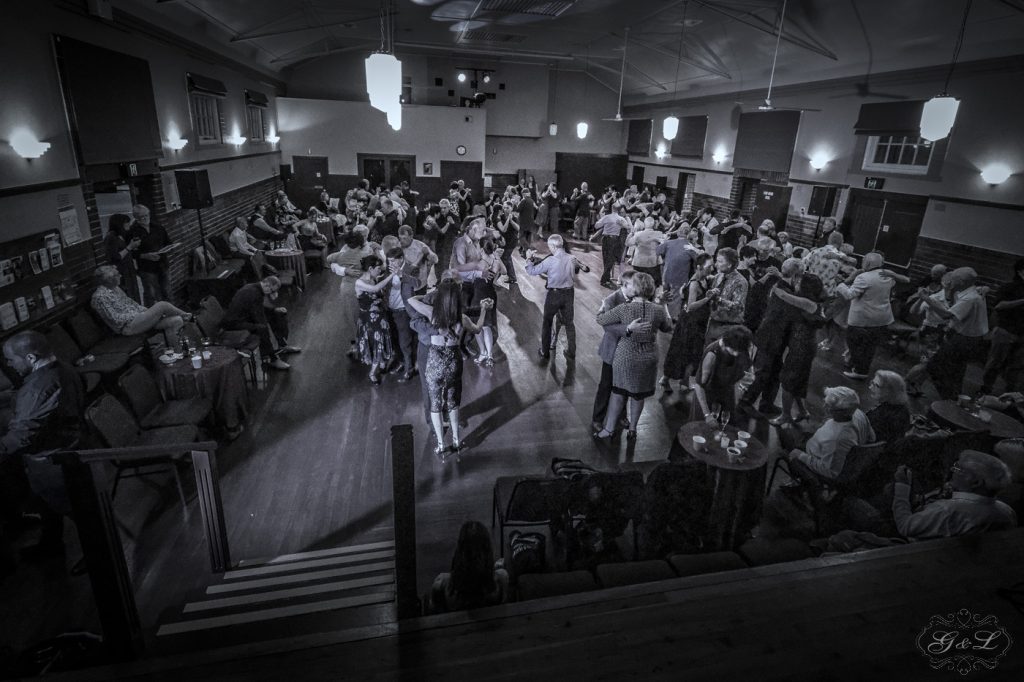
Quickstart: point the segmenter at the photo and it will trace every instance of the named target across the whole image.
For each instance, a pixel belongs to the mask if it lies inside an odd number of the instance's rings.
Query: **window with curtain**
[[[703,158],[708,119],[707,115],[684,116],[679,119],[679,127],[676,137],[672,140],[670,152],[673,157],[692,157]]]
[[[917,136],[897,135],[868,136],[863,166],[863,170],[883,171],[916,175],[924,175],[928,173],[933,147],[932,143]]]
[[[653,129],[653,123],[652,119],[635,119],[629,121],[627,144],[627,153],[636,155],[649,156],[650,154]]]
[[[190,98],[193,128],[198,145],[219,144],[222,140],[222,132],[220,122],[220,102],[218,98],[201,92],[192,92]]]
[[[774,172],[789,173],[800,119],[800,111],[763,111],[741,113],[733,161],[734,168]]]

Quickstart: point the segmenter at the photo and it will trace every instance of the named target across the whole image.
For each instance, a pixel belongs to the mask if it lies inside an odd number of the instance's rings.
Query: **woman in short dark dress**
[[[392,275],[379,279],[383,271],[383,262],[377,255],[367,255],[360,260],[360,268],[363,273],[356,281],[354,287],[359,307],[357,341],[358,355],[362,363],[370,367],[369,379],[373,385],[379,385],[381,375],[390,363],[394,355],[390,315],[388,310],[385,289],[392,284]]]
[[[473,334],[479,333],[487,313],[494,305],[493,299],[480,300],[480,312],[476,323],[463,313],[462,290],[459,282],[442,281],[435,292],[432,305],[425,303],[421,297],[411,297],[407,303],[419,313],[430,320],[437,333],[430,336],[430,346],[425,371],[430,408],[430,417],[436,439],[435,454],[443,457],[449,448],[444,444],[443,414],[447,414],[452,432],[451,449],[458,454],[462,447],[459,430],[459,409],[461,401],[463,364],[460,337],[463,331]]]
[[[780,375],[780,383],[782,390],[782,415],[769,421],[774,425],[802,421],[809,416],[804,404],[807,393],[810,375],[817,348],[817,331],[824,326],[826,320],[821,312],[821,303],[823,295],[823,285],[820,278],[810,273],[804,273],[799,281],[796,296],[803,300],[802,314],[792,324],[787,345],[788,350],[783,363]],[[798,411],[794,416],[793,411],[794,403]]]
[[[723,421],[731,421],[735,415],[736,399],[736,386],[751,364],[750,358],[751,334],[747,328],[740,325],[725,328],[720,338],[707,346],[694,384],[695,406],[701,408],[705,420],[710,423],[718,423],[720,414]],[[730,419],[724,418],[727,412]]]
[[[645,273],[635,273],[633,282],[636,294],[633,299],[597,316],[597,322],[603,326],[613,324],[627,324],[637,319],[650,323],[650,330],[628,333],[621,338],[616,348],[613,363],[613,386],[604,428],[594,435],[598,438],[610,438],[628,399],[629,407],[628,414],[630,426],[627,437],[635,440],[637,433],[637,425],[644,406],[644,400],[655,393],[657,374],[657,333],[672,331],[671,319],[664,304],[653,304],[656,289],[653,278]]]
[[[664,365],[664,374],[661,384],[667,393],[672,393],[671,380],[682,381],[684,390],[695,367],[699,366],[704,347],[704,338],[710,313],[709,278],[715,263],[710,255],[703,253],[695,257],[694,272],[689,281],[680,292],[685,301],[667,350]]]

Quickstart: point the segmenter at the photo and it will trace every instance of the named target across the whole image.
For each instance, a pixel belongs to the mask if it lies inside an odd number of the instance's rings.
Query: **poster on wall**
[[[46,250],[48,251],[50,264],[55,268],[63,265],[60,236],[56,233],[52,233],[45,236],[44,241]]]
[[[82,235],[79,223],[77,210],[73,206],[69,206],[58,209],[58,214],[60,222],[60,231],[66,245],[70,246],[81,241]]]
[[[10,302],[5,302],[0,307],[0,322],[4,331],[16,326],[18,322],[15,310],[14,304]]]
[[[0,288],[14,283],[15,279],[12,260],[6,259],[0,261]]]

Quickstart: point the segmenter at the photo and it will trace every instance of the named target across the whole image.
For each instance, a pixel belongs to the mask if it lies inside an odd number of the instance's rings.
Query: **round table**
[[[762,506],[769,450],[757,439],[751,436],[741,458],[733,461],[728,458],[726,450],[712,439],[716,431],[724,431],[731,441],[735,440],[739,429],[731,426],[721,429],[701,421],[693,421],[682,426],[673,445],[673,453],[683,452],[687,456],[703,463],[706,467],[708,484],[713,492],[708,521],[709,540],[716,547],[723,550],[732,550],[745,539],[745,535],[759,520]],[[699,450],[694,447],[693,436],[703,436],[706,440],[705,446]]]
[[[950,400],[940,400],[932,403],[930,407],[930,413],[936,421],[964,430],[973,431],[985,431],[995,438],[1002,439],[1024,437],[1024,424],[1015,419],[995,410],[980,408],[972,401],[967,408],[961,407],[957,402]],[[978,416],[981,411],[988,414],[988,422]]]
[[[211,352],[211,359],[203,361],[202,367],[197,369],[192,366],[191,358],[187,357],[168,365],[158,363],[162,390],[169,399],[184,399],[192,397],[205,397],[212,401],[214,414],[218,422],[230,430],[237,429],[244,421],[246,414],[246,387],[241,356],[233,349],[220,346],[209,346],[204,349]]]
[[[292,270],[295,274],[295,284],[300,289],[305,289],[307,276],[304,252],[300,250],[277,249],[266,252],[265,256],[268,263],[279,270]]]

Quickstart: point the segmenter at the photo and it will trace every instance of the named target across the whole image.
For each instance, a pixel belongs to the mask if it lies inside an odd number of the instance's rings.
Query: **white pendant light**
[[[577,124],[576,129],[577,135],[579,139],[585,139],[587,135],[589,127],[588,123],[582,121]]]
[[[365,63],[367,90],[371,106],[382,111],[387,111],[392,100],[396,101],[400,98],[402,78],[401,63],[394,55],[378,52],[366,58]]]
[[[668,141],[673,141],[678,132],[679,120],[676,116],[671,115],[663,120],[663,138]]]
[[[954,49],[952,60],[941,93],[927,101],[922,110],[920,125],[920,135],[923,139],[933,142],[944,138],[948,136],[955,122],[960,100],[948,95],[948,87],[963,43],[968,17],[973,0],[968,0],[965,7],[960,29]]]
[[[557,123],[553,121],[549,126],[549,135],[552,136],[556,136],[558,132],[558,127]]]
[[[933,142],[944,138],[948,136],[954,124],[960,101],[947,95],[941,95],[932,98],[923,105],[920,126],[920,135],[923,139]]]
[[[394,106],[386,112],[388,123],[393,130],[398,131],[401,129],[402,121],[402,112],[400,103],[396,102]]]

